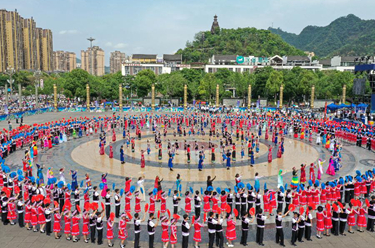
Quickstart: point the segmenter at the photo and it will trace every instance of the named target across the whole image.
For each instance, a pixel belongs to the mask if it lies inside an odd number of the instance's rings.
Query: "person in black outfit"
[[[298,233],[298,224],[300,220],[300,218],[299,213],[295,212],[294,211],[294,216],[292,220],[292,233],[291,244],[294,246],[296,246],[295,242],[297,241]]]
[[[143,222],[145,220],[146,216],[145,214],[143,218],[141,221],[138,213],[135,213],[134,216],[134,234],[135,232],[134,239],[134,248],[140,248],[139,244],[140,238],[140,234],[141,230],[140,228],[141,222]]]
[[[370,205],[368,209],[368,214],[367,227],[367,231],[374,232],[374,228],[375,212],[375,196],[372,196],[371,198]]]
[[[255,220],[254,219],[253,217],[251,220],[248,218],[248,214],[247,212],[242,216],[241,227],[242,233],[241,237],[241,241],[240,244],[244,245],[242,246],[247,246],[248,231],[249,227],[249,223],[251,223]]]
[[[18,217],[19,227],[24,227],[24,203],[22,201],[22,194],[21,194],[19,195],[18,196],[18,201],[16,206],[17,206]]]
[[[285,247],[284,240],[283,226],[282,222],[283,218],[285,218],[289,213],[289,211],[288,211],[283,215],[282,216],[282,211],[278,211],[278,212],[275,218],[276,230],[276,243],[277,243],[281,244],[279,245]]]
[[[208,227],[209,243],[208,247],[211,248],[213,248],[214,240],[215,240],[216,228],[217,221],[214,218],[214,214],[213,212],[209,212],[207,222]]]
[[[346,236],[345,231],[347,220],[348,215],[350,212],[349,210],[345,208],[345,205],[343,209],[341,209],[340,216],[340,235]]]
[[[338,236],[339,232],[339,212],[334,210],[333,209],[332,218],[332,227],[331,232],[334,236]],[[337,205],[337,202],[334,203]]]
[[[311,237],[312,221],[313,218],[311,212],[312,214],[312,210],[313,210],[311,206],[308,206],[308,208],[309,212],[306,214],[305,227],[305,239],[309,241],[312,241]]]
[[[184,214],[183,216],[183,220],[181,225],[182,233],[182,248],[188,248],[189,237],[190,225],[188,222],[189,218],[189,216],[188,214]]]
[[[223,228],[222,226],[223,220],[219,214],[216,214],[216,246],[220,248],[223,248],[224,241]]]
[[[149,219],[147,223],[148,232],[149,236],[149,248],[154,248],[154,243],[155,229],[158,225],[159,220],[158,218],[155,224],[153,221],[155,218],[153,213],[150,213]]]
[[[199,191],[197,190],[195,191],[194,202],[195,212],[195,216],[199,217],[201,212],[201,199],[199,195]]]
[[[289,206],[291,202],[292,198],[292,194],[290,189],[289,188],[286,192],[285,197],[285,205],[286,203],[284,210],[284,214],[288,213],[286,214],[289,215]]]
[[[256,214],[257,224],[256,239],[256,243],[257,243],[262,246],[264,246],[263,241],[264,232],[265,224],[265,220],[270,217],[268,216],[267,218],[264,214],[263,216],[263,210],[261,209],[259,209],[257,215]]]
[[[97,214],[96,216],[97,210],[95,210],[89,217],[90,232],[91,242],[91,243],[95,243],[96,224]]]
[[[100,212],[97,212],[96,228],[98,235],[98,245],[102,245],[103,243],[103,231],[104,221],[103,223],[104,213],[105,215],[104,211]]]
[[[302,215],[299,216],[298,229],[298,241],[301,242],[305,242],[301,239],[303,239],[303,235],[305,230],[305,217]]]

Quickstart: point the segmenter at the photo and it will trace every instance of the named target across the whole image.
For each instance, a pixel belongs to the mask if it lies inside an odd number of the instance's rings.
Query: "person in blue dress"
[[[275,138],[274,142],[275,146],[277,145],[278,141],[278,134],[277,130],[275,134]]]
[[[37,166],[37,178],[39,179],[38,182],[39,180],[39,185],[44,185],[44,179],[43,172],[44,166],[42,165],[36,164]]]
[[[203,165],[203,155],[201,151],[199,152],[199,156],[198,167],[199,171],[202,171]]]
[[[123,139],[125,139],[126,135],[126,130],[124,126],[123,131]]]
[[[82,127],[80,127],[79,129],[79,133],[78,136],[81,137],[82,137]]]
[[[181,186],[180,188],[181,182],[181,178],[180,174],[177,174],[176,181],[176,186],[178,193],[177,195],[180,196],[182,196],[181,191]]]
[[[231,154],[230,150],[228,150],[226,156],[226,164],[227,170],[229,170],[231,166]]]
[[[252,148],[250,151],[250,164],[252,168],[255,163],[254,156],[254,152]]]
[[[169,155],[168,166],[171,172],[172,170],[173,172],[173,156],[170,152]]]
[[[77,175],[77,171],[75,170],[71,170],[71,175],[72,179],[71,188],[74,189],[77,187],[78,187]]]
[[[121,164],[124,164],[125,162],[124,157],[124,153],[123,146],[121,146],[120,151],[120,158]]]

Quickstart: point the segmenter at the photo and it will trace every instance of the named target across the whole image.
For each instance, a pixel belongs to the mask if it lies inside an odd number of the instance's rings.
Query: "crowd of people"
[[[109,247],[113,246],[115,237],[121,240],[119,245],[123,248],[128,237],[128,224],[134,224],[134,248],[139,247],[142,222],[146,225],[149,247],[153,248],[157,225],[162,227],[161,235],[164,248],[182,241],[182,248],[188,247],[192,234],[195,248],[202,242],[202,228],[207,224],[209,247],[223,247],[225,240],[228,247],[233,247],[234,242],[240,239],[240,244],[247,246],[250,223],[256,222],[256,243],[263,245],[263,237],[266,220],[275,215],[276,233],[276,242],[285,247],[283,220],[289,214],[292,225],[292,245],[312,239],[312,230],[316,229],[316,237],[320,240],[323,236],[352,234],[355,226],[358,231],[374,231],[375,209],[375,198],[372,194],[375,189],[375,170],[362,172],[356,171],[355,175],[345,175],[329,181],[323,181],[324,172],[332,176],[342,168],[341,153],[343,141],[359,144],[365,143],[367,149],[374,150],[373,128],[321,119],[311,119],[297,115],[265,112],[258,114],[220,114],[194,113],[123,115],[88,118],[64,119],[43,124],[25,125],[9,130],[3,130],[0,134],[1,179],[1,218],[4,225],[18,223],[20,227],[54,236],[59,240],[63,232],[66,239],[76,242],[82,237],[84,241],[103,244],[104,229]],[[116,188],[115,183],[110,190],[107,174],[102,174],[100,182],[92,182],[87,172],[79,185],[78,172],[72,168],[54,170],[50,167],[37,163],[38,154],[61,144],[83,136],[100,135],[98,151],[102,156],[109,137],[110,155],[113,159],[112,142],[117,141],[116,131],[121,133],[125,144],[130,145],[131,151],[121,148],[120,159],[126,168],[125,154],[137,149],[134,139],[142,139],[142,133],[146,130],[155,133],[155,140],[148,145],[146,151],[142,151],[141,167],[148,167],[144,154],[157,148],[159,160],[166,151],[168,155],[168,166],[173,172],[173,158],[180,147],[178,143],[167,142],[167,135],[192,137],[197,140],[204,135],[210,136],[209,153],[197,145],[192,148],[199,154],[198,173],[205,168],[205,163],[222,159],[227,169],[236,170],[232,165],[237,156],[247,157],[249,166],[255,166],[254,154],[258,152],[260,139],[269,140],[268,162],[273,162],[272,149],[278,149],[277,157],[283,156],[283,143],[285,137],[301,140],[323,146],[331,154],[327,168],[322,160],[293,169],[291,182],[284,184],[283,175],[279,172],[277,188],[271,189],[265,184],[261,187],[261,176],[257,173],[252,184],[243,182],[239,173],[234,179],[233,187],[224,189],[212,186],[216,178],[207,177],[207,187],[198,189],[188,188],[182,192],[182,178],[177,173],[175,189],[163,190],[162,179],[156,176],[154,188],[145,189],[143,176],[133,183],[134,174],[125,177],[125,188]],[[24,149],[23,170],[13,171],[6,165],[6,158],[20,149]],[[185,155],[190,163],[190,146],[184,145]],[[234,139],[242,145],[237,155]],[[236,224],[240,224],[241,237],[237,238]],[[170,201],[173,208],[168,209],[166,201]],[[214,139],[220,139],[220,145],[215,144]],[[118,231],[117,235],[113,232],[116,224]],[[66,178],[67,171],[71,177],[71,181]],[[176,226],[181,222],[181,230]]]

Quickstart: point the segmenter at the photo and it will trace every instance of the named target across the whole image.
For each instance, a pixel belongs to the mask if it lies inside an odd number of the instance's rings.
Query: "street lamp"
[[[41,74],[42,74],[40,70],[38,70],[34,72],[35,82],[35,95],[36,101],[35,108],[37,109],[39,108],[38,95],[38,90]]]
[[[5,89],[6,91],[6,105],[10,104],[9,103],[9,98],[7,85],[9,82],[10,86],[10,97],[12,100],[12,87],[13,81],[14,81],[12,77],[15,71],[14,68],[10,67],[8,67],[6,71],[6,75],[7,74],[9,75],[9,79],[7,81]]]

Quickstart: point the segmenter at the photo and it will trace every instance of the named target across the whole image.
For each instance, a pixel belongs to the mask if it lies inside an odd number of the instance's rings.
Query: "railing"
[[[46,108],[37,109],[33,110],[29,110],[13,113],[6,115],[0,115],[0,121],[8,120],[12,120],[16,118],[21,118],[21,116],[29,116],[37,114],[41,114],[46,112],[50,112],[54,110],[53,109],[52,107],[48,107]]]

